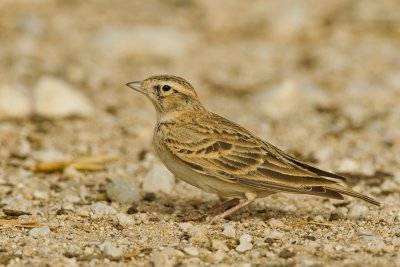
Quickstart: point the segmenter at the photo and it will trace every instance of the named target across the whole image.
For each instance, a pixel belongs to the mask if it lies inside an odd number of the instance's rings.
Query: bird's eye
[[[165,92],[169,91],[171,88],[171,86],[167,85],[163,85],[162,90]]]

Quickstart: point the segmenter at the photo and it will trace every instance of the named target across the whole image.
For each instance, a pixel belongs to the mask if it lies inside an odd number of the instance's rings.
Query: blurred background
[[[87,208],[86,204],[110,198],[110,194],[103,197],[107,181],[126,180],[144,192],[160,192],[184,199],[203,196],[201,192],[170,179],[161,184],[158,178],[168,175],[154,155],[151,142],[156,113],[147,99],[126,87],[125,83],[158,74],[171,74],[181,76],[193,84],[206,107],[241,124],[266,140],[303,159],[324,168],[349,175],[358,188],[393,206],[386,217],[399,207],[400,165],[400,2],[396,0],[323,1],[317,0],[296,1],[162,0],[137,1],[75,0],[1,0],[0,8],[0,207],[28,210],[39,218],[47,213],[49,221],[64,204],[72,203],[68,208],[74,211]],[[102,157],[79,162],[71,167],[68,162],[84,156]],[[37,163],[51,163],[43,167],[48,174],[40,174]],[[102,170],[102,163],[113,157],[115,161]],[[296,200],[282,197],[296,206]],[[280,209],[279,203],[267,204]],[[72,196],[79,196],[75,203]]]
[[[123,86],[128,81],[143,79],[156,74],[172,74],[184,77],[194,85],[206,107],[244,124],[261,136],[288,149],[300,146],[302,153],[320,153],[321,160],[326,160],[334,153],[346,153],[358,158],[370,149],[375,164],[381,164],[382,152],[378,157],[373,144],[385,144],[399,151],[400,47],[400,21],[398,1],[387,0],[382,2],[368,1],[255,1],[249,2],[179,0],[151,1],[79,1],[5,0],[0,2],[0,56],[0,119],[25,118],[29,121],[9,125],[20,135],[25,124],[36,123],[28,118],[44,118],[57,119],[74,116],[90,118],[80,121],[73,121],[72,126],[68,123],[46,122],[65,129],[64,135],[46,135],[52,138],[74,138],[82,132],[90,136],[91,144],[84,140],[80,145],[81,153],[96,149],[98,142],[122,138],[117,128],[149,141],[154,119],[154,112],[150,102]],[[332,148],[331,142],[343,143],[343,152],[335,146],[335,152],[321,149],[319,140]],[[71,130],[72,136],[67,133],[76,123],[80,128]],[[75,153],[76,146],[69,146],[68,150]],[[365,136],[354,138],[361,130]],[[1,153],[3,158],[7,158],[7,149]],[[399,160],[399,154],[388,160]],[[356,146],[359,150],[349,149],[349,145]]]

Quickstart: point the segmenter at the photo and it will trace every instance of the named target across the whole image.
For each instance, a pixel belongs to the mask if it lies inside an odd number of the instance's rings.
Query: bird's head
[[[153,76],[141,81],[128,82],[126,85],[131,88],[146,95],[152,102],[159,114],[164,114],[169,112],[190,110],[204,109],[203,108],[192,85],[184,79],[176,76],[166,75],[160,75],[156,76]]]

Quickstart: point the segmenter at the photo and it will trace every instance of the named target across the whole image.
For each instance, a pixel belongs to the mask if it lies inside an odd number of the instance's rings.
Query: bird
[[[312,195],[334,199],[343,200],[345,195],[361,199],[379,207],[379,202],[370,197],[352,190],[346,186],[346,178],[340,175],[317,168],[297,159],[258,137],[243,127],[221,116],[207,110],[201,103],[194,87],[186,80],[178,76],[170,75],[155,75],[143,80],[125,83],[127,86],[145,95],[152,103],[156,111],[157,122],[154,129],[153,142],[155,150],[163,164],[179,179],[206,192],[213,193],[231,200],[221,204],[222,212],[215,216],[213,220],[220,220],[248,205],[257,199],[281,192],[288,193]]]

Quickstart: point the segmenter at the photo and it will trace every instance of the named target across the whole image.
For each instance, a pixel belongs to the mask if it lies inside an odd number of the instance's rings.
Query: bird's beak
[[[141,93],[146,94],[147,94],[147,90],[146,89],[142,87],[142,82],[140,81],[135,81],[127,83],[126,82],[126,86],[127,86]]]

